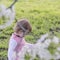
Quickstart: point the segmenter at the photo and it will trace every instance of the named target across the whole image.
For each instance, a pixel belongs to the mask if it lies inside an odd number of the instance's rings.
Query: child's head
[[[32,28],[30,24],[27,20],[28,19],[23,19],[19,20],[16,24],[16,25],[14,29],[15,32],[17,33],[21,32],[19,33],[23,32],[25,34],[29,34],[27,33],[31,32]]]

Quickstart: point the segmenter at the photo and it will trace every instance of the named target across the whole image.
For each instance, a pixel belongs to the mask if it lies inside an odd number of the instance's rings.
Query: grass
[[[25,37],[26,39],[26,41],[33,43],[35,43],[38,38],[40,38],[41,35],[47,32],[49,32],[49,29],[52,28],[54,29],[58,27],[59,29],[60,27],[60,0],[20,0],[15,4],[16,18],[18,19],[23,18],[27,18],[30,22],[32,26],[32,31],[29,35]],[[6,28],[7,29],[0,30],[0,49],[2,47],[7,49],[8,47],[8,42],[11,35],[13,31],[13,27],[16,22],[15,20],[14,22],[11,26]],[[10,6],[11,2],[12,4],[12,0],[0,0],[0,4],[3,4],[7,6],[7,7]],[[4,55],[7,56],[7,52],[6,54],[7,50],[4,50],[4,52],[0,50],[0,56],[2,56],[3,58]],[[59,37],[60,39],[60,33],[55,31],[54,30],[55,35]]]

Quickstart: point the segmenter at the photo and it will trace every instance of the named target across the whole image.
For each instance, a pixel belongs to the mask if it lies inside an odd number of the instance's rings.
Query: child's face
[[[18,30],[18,35],[21,37],[23,37],[28,34],[29,31],[28,30],[24,32],[21,30],[19,32]]]
[[[18,35],[21,37],[25,36],[24,35],[23,31],[18,31]]]

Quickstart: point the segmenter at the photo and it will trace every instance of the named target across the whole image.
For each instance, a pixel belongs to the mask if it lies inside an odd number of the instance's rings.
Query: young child
[[[30,23],[25,19],[21,19],[21,20],[17,22],[15,27],[14,28],[14,32],[11,37],[9,42],[8,55],[8,60],[18,60],[18,55],[17,55],[22,48],[25,44],[26,42],[24,38],[26,34],[30,33],[32,29]],[[14,51],[16,56],[14,57],[13,58],[14,53]]]

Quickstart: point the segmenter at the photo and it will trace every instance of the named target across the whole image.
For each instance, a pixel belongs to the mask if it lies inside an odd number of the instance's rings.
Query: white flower
[[[56,60],[60,59],[60,53],[56,51],[54,56],[54,60]]]
[[[10,26],[13,22],[15,18],[15,11],[13,6],[12,9],[5,9],[7,8],[3,5],[1,5],[0,8],[1,9],[0,13],[0,17],[1,19],[3,15],[8,21],[5,23],[1,25],[0,24],[0,29],[6,28],[6,27]]]
[[[55,54],[56,56],[59,55],[59,52],[56,51]]]
[[[47,33],[43,35],[42,35],[40,39],[38,39],[37,43],[43,42],[44,41],[47,36],[48,38],[48,33]]]
[[[32,44],[28,43],[25,45],[20,53],[20,55],[19,55],[21,60],[26,60],[24,58],[26,53],[28,52],[31,57],[30,60],[34,60],[34,59],[36,56],[37,54],[41,60],[49,60],[53,58],[55,60],[60,59],[60,53],[57,51],[60,51],[60,47],[57,48],[57,50],[54,55],[51,55],[51,54],[47,48],[48,48],[51,42],[52,42],[56,43],[56,41],[58,45],[59,41],[59,37],[58,39],[55,35],[53,39],[54,40],[48,39],[44,39],[49,36],[47,35],[49,34],[44,34],[46,35],[42,35],[42,37],[38,40],[36,44]],[[43,41],[45,42],[42,42]]]
[[[41,48],[38,53],[40,58],[41,58],[41,60],[44,60],[42,59],[47,60],[50,60],[52,56],[51,56],[50,52],[46,49]]]
[[[58,38],[55,36],[54,35],[52,42],[56,43],[54,44],[59,44],[59,38]]]
[[[46,39],[44,43],[43,42],[42,47],[47,48],[48,48],[51,42],[51,39]]]
[[[33,49],[33,44],[27,43],[18,54],[20,60],[25,60],[25,58],[24,58],[27,52],[30,56],[32,56],[32,52],[31,52]]]
[[[41,59],[46,59],[44,60],[48,59],[47,60],[50,59],[51,55],[48,50],[45,49],[41,46],[37,44],[26,44],[22,49],[19,54],[20,58],[18,59],[22,59],[20,60],[24,59],[26,53],[28,52],[31,57],[30,60],[33,60],[36,56],[37,54],[40,58]],[[48,58],[47,57],[48,55]]]
[[[57,50],[60,51],[60,47],[58,47]]]
[[[4,14],[5,16],[6,7],[4,5],[0,5],[0,19]]]

